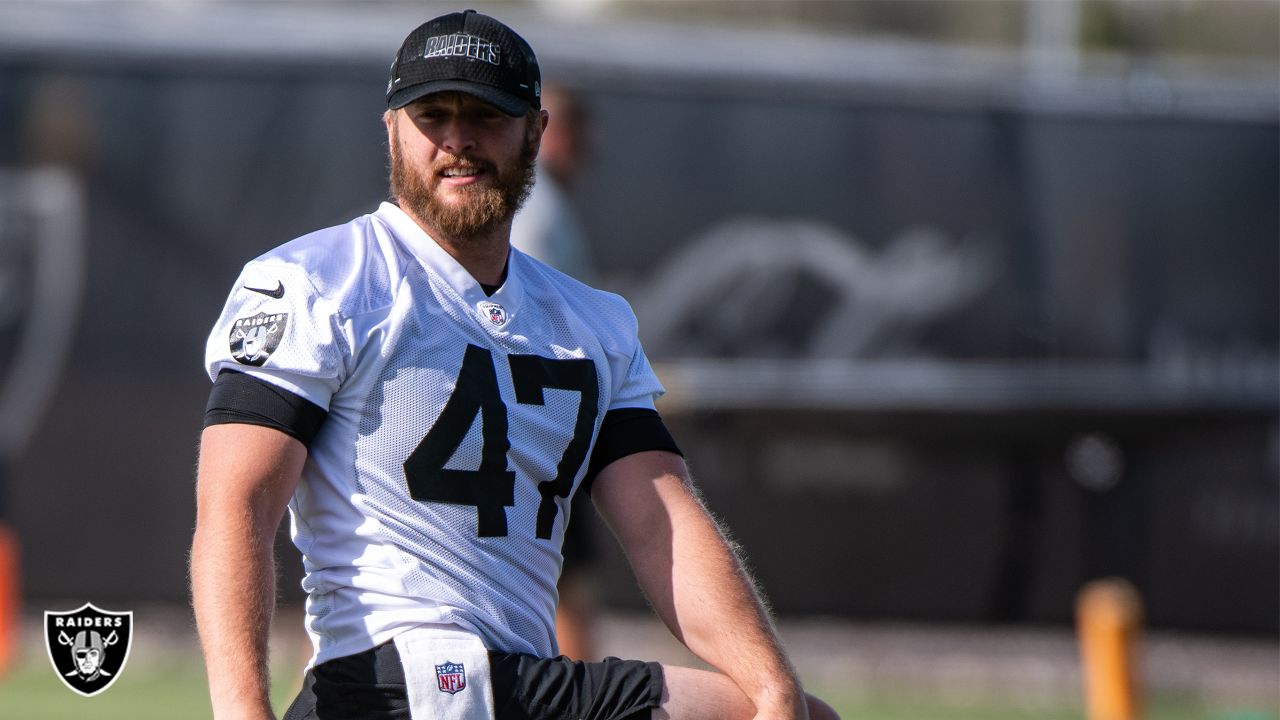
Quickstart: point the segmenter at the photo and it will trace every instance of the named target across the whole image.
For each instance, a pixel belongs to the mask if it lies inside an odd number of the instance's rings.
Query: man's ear
[[[395,111],[389,109],[384,112],[383,118],[384,124],[387,131],[388,141],[390,143],[393,133],[393,125],[395,121]]]
[[[535,121],[529,126],[530,140],[536,152],[540,149],[541,141],[549,122],[550,115],[546,109],[540,109]]]

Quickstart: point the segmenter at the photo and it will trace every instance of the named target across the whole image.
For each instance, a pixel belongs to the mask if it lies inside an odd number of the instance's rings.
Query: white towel
[[[425,625],[400,633],[394,639],[404,669],[411,717],[415,720],[494,720],[495,713],[487,649],[477,636],[452,626]]]

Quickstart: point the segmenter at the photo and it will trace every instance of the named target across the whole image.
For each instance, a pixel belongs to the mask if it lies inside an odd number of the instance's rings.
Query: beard
[[[393,125],[389,149],[391,194],[405,210],[423,222],[442,237],[460,241],[466,241],[485,236],[498,227],[510,221],[529,195],[534,183],[536,153],[532,129],[527,133],[519,155],[501,167],[487,161],[465,155],[455,156],[443,153],[426,173],[411,166],[399,152],[398,123]],[[497,179],[495,183],[463,186],[453,190],[463,197],[457,205],[445,205],[431,187],[428,180],[437,176],[437,169],[447,166],[475,167]]]

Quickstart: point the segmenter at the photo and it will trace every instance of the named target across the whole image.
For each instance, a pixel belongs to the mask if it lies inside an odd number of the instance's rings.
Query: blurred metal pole
[[[1075,80],[1080,71],[1080,54],[1079,50],[1081,14],[1081,0],[1026,0],[1026,22],[1024,48],[1028,60],[1027,64],[1032,80],[1038,83],[1049,81],[1055,78]]]

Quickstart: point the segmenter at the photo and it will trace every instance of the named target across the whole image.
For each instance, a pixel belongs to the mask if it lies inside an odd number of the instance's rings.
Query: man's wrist
[[[787,681],[773,684],[762,688],[750,698],[757,709],[757,714],[762,716],[793,717],[805,717],[801,713],[806,708],[805,694],[798,680],[792,678]]]
[[[229,708],[223,711],[216,711],[212,714],[215,720],[277,720],[274,711],[269,707],[261,707],[254,705],[255,706]]]
[[[269,700],[266,696],[256,698],[233,697],[220,702],[214,702],[212,707],[214,718],[218,720],[252,720],[267,719],[274,720],[275,716]]]

